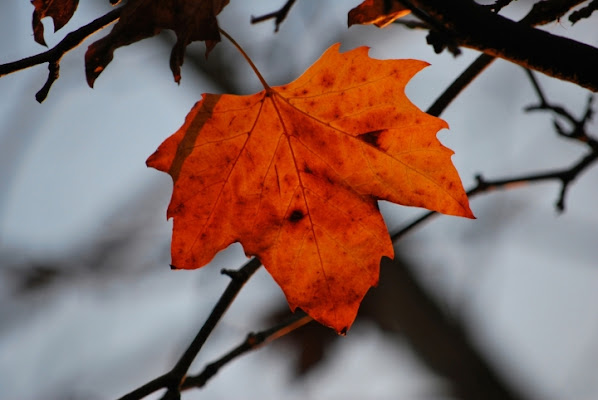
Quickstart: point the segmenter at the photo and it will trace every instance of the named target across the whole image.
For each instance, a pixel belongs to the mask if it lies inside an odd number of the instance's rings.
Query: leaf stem
[[[249,64],[260,81],[266,91],[272,90],[267,83],[255,65],[247,54],[237,42],[225,31],[221,28],[219,28],[220,33],[228,39],[240,52]]]

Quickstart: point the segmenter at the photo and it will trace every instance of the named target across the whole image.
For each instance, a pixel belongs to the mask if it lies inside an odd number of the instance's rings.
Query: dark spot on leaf
[[[309,174],[313,174],[313,172],[307,164],[304,164],[303,171],[304,173]]]
[[[294,210],[290,215],[288,219],[291,223],[296,223],[303,219],[304,217],[304,215],[302,211],[300,210]]]
[[[335,79],[334,75],[327,73],[322,76],[321,85],[327,88],[333,86]]]
[[[361,134],[356,137],[366,143],[378,148],[380,147],[379,141],[380,135],[386,130],[374,130],[376,131],[372,131],[362,134]]]
[[[171,264],[170,265],[170,269],[172,270],[176,270],[179,269],[175,266]]]

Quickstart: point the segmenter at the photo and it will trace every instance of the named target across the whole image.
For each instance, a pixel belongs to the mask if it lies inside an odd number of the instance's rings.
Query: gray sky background
[[[192,273],[173,273],[168,268],[171,223],[164,219],[172,185],[167,175],[145,167],[145,159],[182,124],[184,117],[202,93],[220,90],[185,61],[180,87],[174,83],[168,65],[169,37],[149,39],[120,50],[91,90],[84,81],[83,52],[100,32],[61,61],[61,76],[42,105],[33,98],[48,76],[45,65],[0,78],[0,274],[0,399],[76,398],[99,399],[115,398],[168,370],[189,341],[228,282],[218,272],[222,266],[235,267],[246,261],[239,244],[219,254],[211,265]],[[401,240],[396,249],[422,267],[418,274],[469,327],[506,375],[528,391],[553,399],[588,400],[597,398],[598,317],[595,305],[598,299],[598,169],[592,168],[570,187],[565,214],[557,215],[554,207],[560,188],[555,182],[478,196],[471,202],[477,221],[442,216]],[[445,53],[437,56],[425,42],[425,34],[395,26],[382,30],[371,26],[346,28],[346,12],[360,1],[298,1],[276,35],[270,22],[250,26],[248,17],[274,11],[277,1],[232,2],[219,17],[220,25],[242,44],[272,86],[293,80],[328,47],[339,40],[344,50],[367,44],[374,58],[419,58],[431,63],[406,89],[413,102],[424,110],[478,54],[469,50],[456,59]],[[366,323],[354,327],[346,338],[335,343],[326,362],[301,382],[292,378],[292,353],[274,345],[231,363],[204,390],[187,393],[185,398],[328,398],[410,398],[443,399],[438,382],[425,373],[411,350]],[[438,134],[442,142],[455,151],[453,160],[467,188],[479,172],[487,178],[499,178],[573,165],[586,149],[556,137],[548,113],[524,114],[522,108],[537,101],[523,69],[498,60],[442,115],[451,128]],[[285,302],[282,294],[263,269],[246,287],[194,365],[196,370],[238,343],[250,331],[267,327],[262,318]],[[26,1],[2,5],[0,32],[0,63],[11,61],[43,51],[33,40],[30,24],[32,6]],[[64,283],[32,295],[20,295],[10,278],[15,268],[47,263],[66,264]],[[224,40],[211,57],[230,59],[231,81],[241,94],[260,91],[260,84],[231,45]],[[538,76],[550,99],[580,114],[589,94],[573,85]],[[82,2],[73,20],[62,31],[52,35],[52,25],[46,21],[46,40],[51,47],[71,31],[109,10],[108,2]],[[94,275],[88,254],[122,236],[129,239],[119,259],[110,251],[103,255],[114,268],[108,275]],[[584,21],[573,27],[566,20],[547,26],[552,33],[598,43],[598,25]],[[390,231],[400,228],[423,211],[386,204],[381,205]],[[511,14],[522,16],[531,2],[519,1]],[[194,43],[189,53],[202,54],[202,46]],[[596,121],[591,131],[598,134]]]

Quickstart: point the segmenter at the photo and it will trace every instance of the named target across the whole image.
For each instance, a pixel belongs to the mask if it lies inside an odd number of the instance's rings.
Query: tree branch
[[[59,74],[59,64],[61,59],[65,54],[79,45],[89,36],[117,20],[120,16],[121,8],[117,8],[100,17],[88,24],[68,34],[54,47],[42,53],[16,61],[0,65],[0,77],[44,63],[49,63],[49,72],[47,81],[42,88],[36,95],[36,100],[41,103],[47,96],[51,86],[58,78]]]
[[[468,198],[472,198],[479,194],[486,193],[495,190],[526,186],[528,183],[555,180],[561,181],[561,188],[559,197],[556,204],[557,210],[561,213],[565,208],[565,195],[569,185],[576,179],[579,174],[591,166],[598,158],[598,151],[592,151],[583,157],[571,167],[567,168],[533,174],[529,174],[515,177],[501,179],[489,180],[484,179],[481,175],[476,175],[477,184],[472,188],[467,191]],[[431,210],[419,217],[397,232],[391,235],[394,244],[414,228],[438,213]]]
[[[487,54],[502,58],[528,68],[542,72],[550,76],[572,82],[593,91],[598,91],[598,49],[576,41],[558,36],[515,22],[489,11],[487,8],[466,0],[456,0],[449,2],[442,0],[404,0],[404,4],[420,14],[426,15],[427,19],[434,19],[436,25],[442,25],[442,33],[450,35],[448,41],[454,41],[463,46],[479,50]]]
[[[138,400],[162,388],[168,388],[164,398],[180,398],[180,389],[189,368],[192,362],[215,327],[244,285],[257,270],[262,265],[257,258],[253,258],[240,269],[232,273],[229,271],[222,271],[231,277],[231,281],[214,307],[211,313],[192,342],[181,357],[172,370],[140,387],[120,398],[120,400]]]
[[[275,19],[275,32],[278,32],[279,28],[279,25],[283,22],[291,8],[295,2],[295,0],[287,0],[284,6],[277,11],[272,12],[258,17],[251,16],[251,23],[253,24],[265,21],[271,19]]]
[[[285,335],[314,320],[302,312],[297,311],[296,313],[290,316],[283,322],[269,329],[256,333],[249,333],[243,342],[219,359],[207,365],[200,374],[186,378],[181,386],[181,390],[186,390],[192,388],[202,388],[211,378],[217,374],[222,367],[234,359],[248,352],[259,348],[264,345]]]
[[[456,79],[450,85],[437,99],[428,109],[426,112],[431,115],[435,116],[439,116],[458,95],[488,66],[495,60],[495,57],[487,54],[482,54]]]
[[[550,103],[546,98],[537,80],[531,71],[527,70],[526,71],[539,99],[539,104],[526,107],[525,111],[534,111],[543,110],[552,111],[555,115],[563,118],[572,126],[568,132],[556,119],[553,121],[555,129],[559,135],[570,139],[574,139],[588,145],[594,151],[598,151],[598,140],[590,137],[586,130],[586,126],[590,121],[593,115],[593,111],[592,107],[593,101],[593,96],[589,96],[587,102],[586,109],[582,117],[578,119],[571,113],[562,106]]]

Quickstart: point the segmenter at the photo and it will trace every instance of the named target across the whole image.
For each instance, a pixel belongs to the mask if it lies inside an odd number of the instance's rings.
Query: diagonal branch
[[[235,271],[223,270],[224,274],[229,275],[232,279],[214,307],[211,313],[192,342],[186,350],[172,370],[161,376],[149,382],[120,398],[119,400],[138,400],[154,392],[163,388],[167,388],[166,398],[180,398],[180,389],[189,368],[198,353],[217,324],[234,300],[244,285],[257,270],[261,266],[261,262],[257,258],[253,258],[240,269]]]
[[[42,53],[16,61],[0,65],[0,77],[47,62],[49,70],[48,79],[40,91],[35,95],[38,102],[43,102],[47,96],[51,86],[58,78],[59,74],[59,64],[62,57],[83,42],[89,36],[117,20],[120,16],[121,8],[116,8],[86,25],[68,34],[54,47]]]
[[[461,75],[454,80],[451,84],[435,101],[426,111],[429,114],[435,116],[439,116],[458,95],[487,67],[495,60],[495,57],[486,54],[482,54],[476,58]]]
[[[249,333],[244,341],[219,359],[207,365],[200,374],[186,378],[181,386],[181,390],[185,390],[193,388],[202,388],[211,378],[217,374],[222,367],[234,359],[248,352],[259,348],[264,345],[285,335],[314,320],[302,312],[296,312],[281,323],[269,329],[256,333]]]

